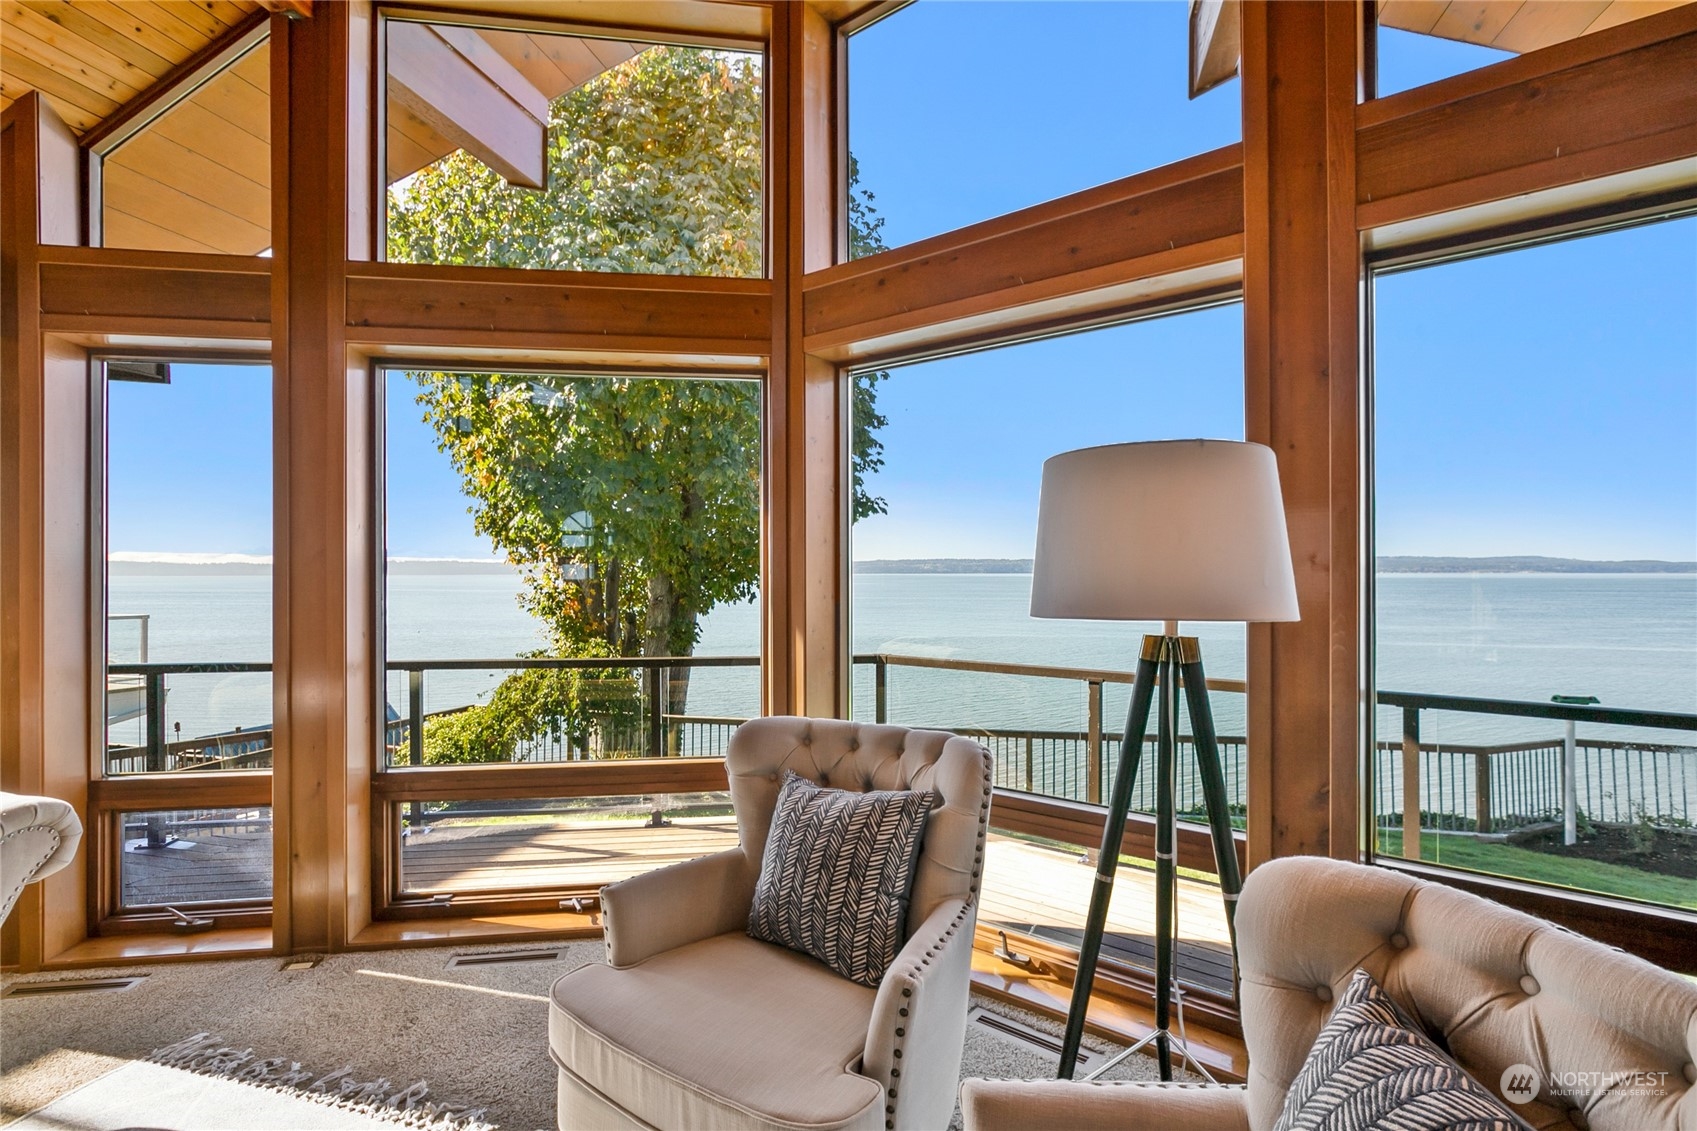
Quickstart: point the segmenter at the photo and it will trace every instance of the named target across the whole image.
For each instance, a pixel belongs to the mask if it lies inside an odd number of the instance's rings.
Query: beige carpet
[[[76,977],[147,975],[134,989],[101,993],[0,998],[0,1122],[9,1122],[94,1079],[194,1034],[208,1032],[239,1048],[252,1047],[258,1057],[287,1056],[311,1072],[328,1073],[346,1067],[357,1080],[388,1079],[400,1090],[423,1079],[435,1100],[487,1106],[486,1120],[510,1130],[554,1127],[555,1071],[546,1053],[547,989],[563,973],[603,958],[600,942],[571,943],[558,961],[448,967],[451,956],[516,948],[432,948],[336,955],[309,970],[285,971],[276,957],[76,972]],[[1013,1078],[1053,1077],[1056,1057],[973,1026],[969,1031],[962,1075]],[[1135,1056],[1109,1075],[1116,1078],[1154,1079],[1153,1062]],[[56,980],[71,974],[12,977],[10,982]],[[1018,1014],[993,1002],[974,1001],[1005,1015]],[[1055,1032],[1053,1023],[1018,1015]]]

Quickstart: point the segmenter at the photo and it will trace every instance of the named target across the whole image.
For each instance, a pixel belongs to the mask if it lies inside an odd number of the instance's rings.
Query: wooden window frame
[[[1252,812],[1244,849],[1250,864],[1302,851],[1361,858],[1362,620],[1359,303],[1364,257],[1502,225],[1538,225],[1576,206],[1622,212],[1697,182],[1697,122],[1685,77],[1697,67],[1697,9],[1678,8],[1407,92],[1361,102],[1363,10],[1355,5],[1244,4],[1244,144],[847,264],[840,263],[840,28],[871,4],[667,4],[683,33],[735,26],[767,36],[769,280],[676,280],[373,263],[372,5],[355,0],[295,21],[272,16],[274,260],[81,247],[84,200],[76,140],[33,93],[6,109],[4,407],[0,417],[0,612],[18,633],[0,659],[0,769],[8,788],[67,797],[89,817],[93,633],[86,534],[44,523],[62,496],[84,498],[86,409],[58,377],[83,372],[93,348],[274,351],[279,374],[279,481],[280,622],[298,631],[278,646],[280,725],[312,738],[272,775],[280,870],[272,931],[93,945],[85,859],[26,892],[6,929],[6,953],[26,969],[267,945],[281,953],[543,934],[587,919],[544,915],[412,924],[374,921],[371,882],[370,663],[364,492],[371,490],[360,387],[380,355],[573,365],[726,362],[768,372],[762,545],[764,710],[839,715],[846,705],[844,455],[848,365],[1036,332],[1241,289],[1245,297],[1247,434],[1281,451],[1305,622],[1251,631]],[[1540,912],[1631,948],[1659,927],[1591,901],[1568,900]],[[1065,264],[1068,231],[1119,249],[1084,271]],[[560,303],[604,312],[603,324],[560,325]],[[1167,250],[1138,248],[1139,231],[1186,231]],[[617,13],[597,0],[549,2],[597,18]],[[1022,819],[1064,829],[1068,815],[1027,810]],[[312,510],[307,496],[344,499],[342,514]],[[1167,191],[1215,177],[1221,194]],[[455,0],[478,20],[499,4]],[[919,286],[918,304],[878,297]],[[306,606],[331,614],[307,628]]]

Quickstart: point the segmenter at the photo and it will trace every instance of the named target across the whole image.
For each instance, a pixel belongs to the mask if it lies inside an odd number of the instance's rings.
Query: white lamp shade
[[[1225,440],[1183,440],[1119,444],[1076,450],[1051,457],[1043,467],[1030,615],[1041,618],[1179,621],[1296,621],[1299,613],[1275,455],[1265,445]]]

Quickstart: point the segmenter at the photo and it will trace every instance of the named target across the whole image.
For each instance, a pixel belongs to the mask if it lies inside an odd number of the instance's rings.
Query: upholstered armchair
[[[67,803],[53,798],[26,796],[0,792],[0,921],[4,921],[27,883],[54,873],[71,862],[82,835],[82,826],[73,808]]]
[[[737,730],[728,747],[727,770],[739,834],[739,847],[645,874],[602,889],[608,962],[568,973],[551,990],[549,1049],[559,1069],[558,1125],[564,1131],[646,1128],[738,1131],[808,1128],[812,1131],[944,1128],[954,1109],[968,1000],[972,945],[992,783],[990,753],[974,741],[940,732],[792,717],[753,720]],[[916,789],[938,794],[926,822],[908,906],[905,941],[878,986],[856,984],[807,955],[751,938],[745,930],[782,779],[790,771],[825,786],[854,791]]]
[[[1332,1007],[1356,969],[1363,968],[1477,1081],[1499,1096],[1509,1067],[1523,1064],[1541,1082],[1537,1097],[1512,1109],[1534,1127],[1606,1131],[1697,1130],[1697,985],[1579,935],[1463,892],[1389,870],[1298,856],[1263,864],[1246,880],[1236,917],[1242,980],[1242,1023],[1249,1059],[1248,1087],[968,1080],[961,1089],[967,1131],[991,1131],[1061,1127],[1083,1131],[1147,1127],[1171,1131],[1270,1131]]]

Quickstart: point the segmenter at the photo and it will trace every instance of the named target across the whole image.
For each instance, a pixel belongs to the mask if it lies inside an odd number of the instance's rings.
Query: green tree
[[[752,599],[758,586],[760,387],[750,380],[481,374],[416,373],[424,415],[461,476],[475,526],[525,573],[523,601],[548,627],[552,652],[568,656],[688,655],[698,642],[701,616],[717,604]],[[532,268],[755,277],[763,274],[763,95],[757,58],[698,49],[654,47],[553,102],[546,190],[515,189],[464,151],[444,158],[390,191],[388,229],[390,260]],[[506,758],[521,731],[581,731],[584,697],[574,674],[551,673],[559,688],[533,687],[496,698],[483,713],[443,729],[430,760]],[[857,519],[886,509],[864,486],[882,463],[876,392],[882,373],[857,375],[853,389],[853,513]],[[860,255],[883,246],[871,197],[856,190],[850,202],[851,245]],[[672,710],[682,709],[682,682],[672,688]]]

